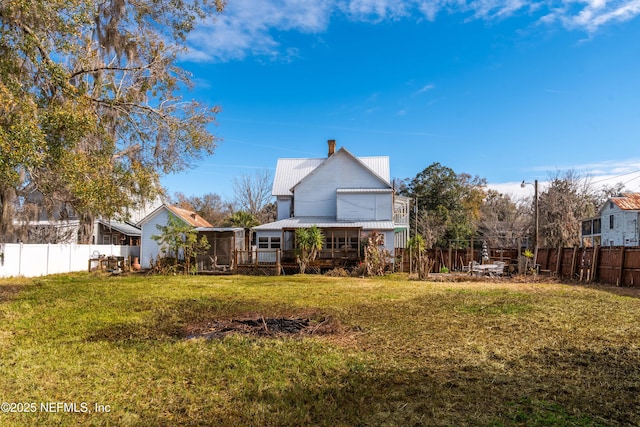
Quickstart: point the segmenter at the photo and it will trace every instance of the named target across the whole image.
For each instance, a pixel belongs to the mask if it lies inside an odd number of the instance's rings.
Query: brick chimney
[[[335,152],[336,142],[335,140],[328,140],[328,157],[332,156]]]

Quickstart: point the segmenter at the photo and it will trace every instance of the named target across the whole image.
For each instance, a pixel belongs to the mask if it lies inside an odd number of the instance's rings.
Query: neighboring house
[[[157,225],[167,226],[169,215],[174,216],[193,228],[199,233],[198,238],[206,236],[211,248],[205,254],[201,254],[198,258],[199,268],[205,270],[214,269],[218,267],[225,268],[232,268],[234,263],[234,251],[243,250],[250,244],[246,239],[247,234],[243,228],[222,228],[214,227],[203,218],[194,212],[174,206],[163,204],[137,224],[141,229],[141,239],[140,262],[142,268],[150,268],[152,263],[159,258],[161,251],[161,245],[151,237],[161,233]]]
[[[640,246],[639,239],[640,201],[640,193],[628,193],[615,197],[610,197],[604,205],[599,210],[600,217],[586,219],[582,221],[582,242],[584,246],[592,246],[596,245],[607,246]]]
[[[152,263],[158,260],[161,250],[161,245],[151,236],[160,235],[161,232],[158,226],[167,226],[169,215],[172,215],[194,228],[203,227],[211,228],[213,226],[200,216],[193,212],[174,206],[163,204],[143,219],[137,224],[141,229],[141,240],[140,263],[142,268],[150,268]]]
[[[282,249],[283,262],[294,259],[295,241],[295,229],[317,225],[326,237],[319,259],[329,260],[357,260],[361,258],[362,242],[371,232],[376,231],[384,235],[384,246],[393,256],[395,248],[405,248],[409,233],[409,199],[396,195],[390,179],[389,156],[356,157],[344,148],[335,151],[335,140],[329,140],[327,158],[278,159],[272,193],[276,197],[278,217],[276,222],[253,227],[257,249]]]
[[[24,243],[79,243],[80,220],[78,215],[70,204],[62,204],[49,209],[44,207],[44,198],[39,191],[34,190],[26,197],[21,210],[14,221],[14,227],[17,231],[15,238]],[[105,219],[96,219],[93,224],[93,230],[90,244],[105,244],[138,246],[140,243],[141,231],[135,224],[163,203],[159,197],[152,201],[145,203],[141,206],[127,211],[128,221],[120,221]]]
[[[97,220],[95,226],[94,234],[95,244],[139,246],[140,245],[141,229],[133,224],[126,222],[99,220]]]

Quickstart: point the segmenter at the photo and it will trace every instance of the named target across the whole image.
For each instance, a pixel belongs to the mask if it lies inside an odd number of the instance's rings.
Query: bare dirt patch
[[[7,301],[11,300],[24,288],[23,286],[13,285],[0,285],[0,302],[3,301]]]
[[[272,318],[261,316],[255,316],[240,319],[220,320],[210,321],[204,324],[188,326],[185,330],[186,339],[206,338],[211,339],[219,339],[231,334],[240,334],[263,337],[301,336],[316,335],[331,335],[343,333],[343,329],[338,320],[332,316],[308,317],[288,317]]]

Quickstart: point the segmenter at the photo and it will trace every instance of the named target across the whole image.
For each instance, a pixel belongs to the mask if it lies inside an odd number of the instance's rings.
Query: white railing
[[[128,257],[139,257],[140,246],[100,245],[56,244],[14,244],[0,243],[0,277],[35,277],[53,274],[83,271],[88,271],[88,260],[98,255]]]

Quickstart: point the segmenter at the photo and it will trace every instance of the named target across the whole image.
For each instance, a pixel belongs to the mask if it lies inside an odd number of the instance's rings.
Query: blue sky
[[[213,132],[223,138],[214,155],[199,162],[193,169],[161,180],[170,192],[198,195],[211,192],[232,199],[232,178],[265,169],[273,170],[279,157],[326,157],[327,139],[333,139],[357,156],[390,155],[392,178],[411,178],[435,161],[455,170],[486,178],[492,187],[519,196],[520,181],[547,180],[550,174],[571,169],[591,176],[594,184],[625,182],[629,190],[640,190],[640,0],[471,1],[375,0],[229,0],[225,12],[213,20],[202,21],[189,40],[190,48],[180,64],[192,73],[196,87],[185,96],[223,107]]]

